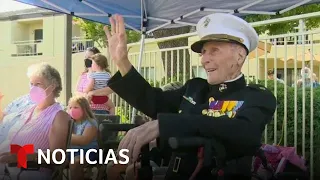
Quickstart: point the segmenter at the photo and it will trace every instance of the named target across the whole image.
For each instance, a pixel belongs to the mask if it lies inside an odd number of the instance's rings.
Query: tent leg
[[[140,74],[141,68],[141,67],[143,56],[144,48],[145,36],[146,36],[143,32],[141,35],[140,46],[139,59],[137,69],[137,70]],[[134,118],[136,114],[136,110],[137,109],[133,108],[131,120],[131,123],[134,123]]]
[[[65,15],[65,24],[66,22],[64,33],[65,31],[64,44],[65,42],[64,53],[64,85],[63,89],[65,89],[65,103],[66,107],[68,105],[68,101],[71,97],[72,87],[71,89],[72,79],[72,16],[70,15]]]

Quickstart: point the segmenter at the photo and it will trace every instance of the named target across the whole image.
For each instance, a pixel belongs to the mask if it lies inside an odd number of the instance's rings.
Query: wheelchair
[[[210,168],[210,178],[218,180],[241,179],[244,177],[254,180],[292,180],[296,179],[301,180],[306,180],[310,178],[307,173],[296,170],[294,166],[289,164],[283,172],[278,173],[268,165],[268,161],[259,145],[254,151],[245,154],[240,157],[228,157],[225,146],[215,139],[208,139],[200,137],[188,137],[184,138],[170,137],[168,142],[173,154],[186,149],[201,149],[201,158],[202,168]],[[117,148],[120,141],[118,138],[118,131],[127,131],[142,124],[119,124],[119,119],[113,117],[107,118],[102,116],[99,122],[99,134],[101,142],[101,148],[105,150]],[[137,169],[137,180],[163,180],[168,178],[168,171],[171,170],[177,169],[177,163],[179,159],[170,162],[167,167],[153,168],[150,162],[152,154],[149,148],[149,144],[142,147],[138,162],[140,162],[141,167]],[[265,176],[251,171],[252,163],[252,158],[260,158],[264,169],[269,172],[269,176]],[[55,167],[56,171],[53,175],[53,179],[62,179],[64,166]],[[28,169],[24,169],[21,171],[35,171],[39,170],[39,165],[32,165],[32,162],[28,162]],[[198,171],[197,165],[190,171]],[[237,162],[243,160],[243,163],[237,164]],[[107,180],[105,175],[101,179]],[[72,128],[73,124],[70,124],[70,131]],[[244,175],[243,171],[247,171]],[[16,164],[10,165],[15,166]],[[246,170],[250,169],[249,172]]]
[[[228,157],[228,156],[225,146],[216,139],[208,139],[200,137],[190,137],[182,138],[172,137],[167,140],[174,158],[174,153],[188,149],[201,149],[200,158],[198,158],[202,165],[201,169],[203,168],[210,169],[208,176],[213,179],[219,180],[242,179],[263,180],[292,180],[296,179],[301,180],[305,180],[309,179],[308,174],[304,172],[298,171],[296,167],[288,165],[283,172],[278,173],[268,165],[268,161],[260,147],[257,147],[254,151],[244,154],[240,157]],[[137,180],[162,180],[167,179],[170,174],[169,169],[174,171],[179,169],[179,158],[177,159],[171,160],[167,167],[156,168],[150,164],[152,153],[149,148],[149,144],[142,147],[138,162],[142,165],[137,170]],[[118,138],[118,131],[127,131],[140,125],[142,125],[137,123],[133,124],[119,124],[119,117],[109,116],[107,117],[99,117],[99,137],[102,149],[107,150],[117,148],[120,141]],[[260,158],[264,169],[269,172],[267,177],[255,172],[251,172],[252,160],[254,158]],[[66,165],[58,166],[54,167],[50,167],[55,170],[52,179],[63,179],[63,171],[66,167]],[[38,171],[40,167],[32,162],[28,162],[28,169],[21,169],[21,172],[26,171]],[[196,164],[191,171],[195,172],[199,170]],[[71,132],[73,125],[73,121],[70,121],[69,130]],[[106,175],[100,174],[102,179],[107,180]],[[70,137],[68,137],[68,146],[70,142]],[[16,166],[16,164],[11,164],[8,166]],[[242,160],[242,164],[236,163]],[[7,171],[6,174],[10,177]],[[126,174],[122,174],[123,177]]]
[[[226,161],[226,155],[224,147],[216,141],[212,140],[209,141],[205,139],[199,137],[187,138],[177,138],[171,137],[168,142],[173,152],[180,149],[187,148],[192,148],[203,147],[203,151],[204,161],[203,163],[204,167],[210,166],[212,162],[209,157],[212,156],[213,151],[211,150],[213,146],[216,154],[215,159],[217,167],[211,173],[217,174],[222,177],[225,174],[223,173]],[[152,167],[150,162],[151,158],[151,152],[149,148],[149,143],[148,145],[143,146],[141,150],[140,156],[138,162],[140,162],[140,167],[137,171],[137,180],[148,180],[165,178],[163,174],[166,170],[172,168],[173,164],[169,164],[169,167],[161,167],[159,172],[159,168]],[[112,149],[117,148],[119,141],[111,138],[111,131],[127,131],[131,129],[140,125],[141,124],[117,124],[110,122],[105,122],[100,124],[99,129],[100,133],[105,135],[108,134],[108,136],[103,136],[108,139],[103,139],[104,149]]]
[[[116,150],[121,140],[119,137],[119,132],[126,132],[138,126],[142,125],[146,121],[136,121],[132,124],[120,124],[120,117],[118,118],[113,118],[109,114],[108,118],[99,117],[96,119],[100,119],[98,125],[99,123],[99,132],[100,146],[104,151],[108,151],[110,149]],[[121,175],[123,179],[126,173],[122,173]],[[104,156],[103,158],[105,159],[106,154],[104,152]],[[106,179],[107,175],[106,176],[105,174],[104,179]],[[147,155],[146,154],[145,152],[143,156]],[[136,119],[140,119],[142,118],[138,118]]]
[[[243,154],[236,156],[231,156],[227,154],[227,151],[224,145],[216,139],[207,139],[200,137],[176,138],[174,137],[169,139],[169,145],[174,151],[183,148],[203,147],[203,168],[209,167],[211,171],[212,179],[222,180],[227,179],[240,179],[263,180],[309,180],[309,175],[308,171],[305,171],[288,161],[284,163],[282,158],[279,162],[276,167],[271,165],[270,161],[275,161],[269,159],[265,156],[265,152],[261,145],[254,148],[254,147],[246,149],[247,152],[243,152]],[[254,168],[254,164],[257,158],[261,160],[261,165],[259,169],[263,171],[258,171]],[[210,166],[210,163],[215,165],[214,167]]]
[[[173,154],[186,149],[201,149],[201,156],[200,160],[202,165],[201,169],[210,169],[209,179],[216,180],[242,179],[261,180],[305,180],[309,179],[308,173],[300,171],[293,165],[289,163],[283,172],[277,172],[271,168],[263,151],[259,145],[247,152],[242,155],[235,157],[228,156],[225,146],[216,139],[208,139],[200,137],[188,137],[184,138],[170,137],[168,142]],[[157,173],[159,169],[152,167],[150,163],[151,157],[151,152],[149,148],[149,144],[142,147],[139,159],[138,161],[141,165],[137,172],[136,180],[163,180],[168,178],[171,170],[175,171],[178,167],[177,162],[179,162],[179,158],[170,161],[169,165],[166,167],[161,167],[161,173]],[[263,169],[269,172],[267,177],[266,175],[257,173],[252,170],[254,158],[259,158],[262,162]],[[123,124],[119,125],[109,125],[108,129],[112,131],[127,131],[139,125],[130,124]],[[173,175],[169,179],[180,179],[178,174],[177,176]],[[113,148],[117,148],[118,142],[113,142]],[[197,164],[192,171],[198,171],[199,168]],[[107,144],[112,144],[112,142],[108,142]],[[111,146],[107,147],[111,149]]]

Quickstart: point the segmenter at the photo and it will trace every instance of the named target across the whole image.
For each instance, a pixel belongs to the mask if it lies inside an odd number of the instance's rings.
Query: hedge
[[[320,151],[317,149],[320,148],[320,97],[320,88],[313,88],[313,144],[314,154],[313,158],[314,162],[314,177],[320,177]],[[287,146],[294,146],[294,113],[295,109],[294,98],[295,96],[294,91],[294,87],[287,86],[287,115],[286,113],[287,121]],[[284,144],[283,134],[284,110],[284,85],[281,83],[277,83],[276,95],[278,104],[276,113],[277,119],[277,140],[275,143],[283,146]],[[311,111],[310,102],[311,88],[306,87],[305,90],[305,158],[309,166],[310,154],[310,127]],[[302,139],[303,107],[303,88],[297,88],[297,149],[297,153],[302,156]],[[274,144],[274,125],[275,121],[271,121],[267,129],[267,144]],[[273,92],[274,92],[274,81],[267,81],[267,88]],[[259,84],[265,85],[265,81],[260,81]],[[264,139],[261,141],[264,142]]]

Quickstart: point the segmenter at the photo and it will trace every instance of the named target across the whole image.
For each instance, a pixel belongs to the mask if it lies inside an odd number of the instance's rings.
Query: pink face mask
[[[74,120],[78,120],[82,118],[83,114],[82,110],[78,108],[74,109],[76,108],[73,108],[69,110],[69,114]]]
[[[30,97],[33,102],[37,104],[39,104],[43,102],[47,97],[45,90],[39,87],[35,86],[31,86],[30,92],[28,93],[30,93]]]

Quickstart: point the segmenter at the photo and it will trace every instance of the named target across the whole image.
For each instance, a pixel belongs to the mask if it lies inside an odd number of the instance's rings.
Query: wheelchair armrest
[[[285,179],[298,179],[296,178],[307,180],[309,179],[309,175],[307,173],[297,172],[280,172],[282,173],[277,173],[276,176],[277,178],[282,179],[282,178]]]
[[[111,148],[111,149],[116,147],[119,143],[117,132],[125,131],[129,131],[131,129],[135,127],[135,125],[133,124],[116,124],[109,121],[103,121],[99,123],[99,138],[98,138],[101,145],[99,146],[105,146],[108,150],[110,146]]]
[[[8,165],[7,163],[8,167],[17,167],[17,163],[8,163]]]
[[[204,161],[204,166],[208,166],[212,163],[212,158],[215,157],[216,159],[216,163],[218,167],[223,167],[226,162],[226,151],[224,147],[221,143],[214,139],[205,138],[195,136],[197,137],[187,137],[181,138],[173,137],[169,138],[169,142],[168,142],[171,148],[175,150],[182,148],[204,147],[204,153],[203,151]],[[215,153],[212,152],[213,149]]]
[[[41,168],[54,169],[58,166],[62,166],[61,165],[51,164],[39,164],[35,161],[27,161],[27,168],[20,168],[23,169],[25,171],[39,171],[40,169]],[[17,163],[8,163],[8,165],[7,163],[8,167],[17,167]]]
[[[103,143],[108,146],[112,146],[119,145],[120,141],[121,140],[107,140]]]
[[[263,150],[263,149],[260,148],[257,150],[256,157],[260,158],[262,164],[265,168],[269,169],[268,164],[268,162]]]
[[[192,147],[197,147],[204,146],[207,142],[208,140],[204,138],[198,137],[188,137],[184,138],[170,137],[168,141],[171,148],[176,150],[177,149]]]
[[[217,140],[213,138],[211,140],[211,144],[214,150],[214,153],[216,158],[217,159],[215,160],[219,162],[215,162],[221,164],[222,167],[227,160],[227,153],[224,145]]]
[[[137,126],[134,124],[117,124],[106,122],[102,122],[99,126],[100,131],[101,131],[105,128],[109,131],[129,131],[129,130],[134,128]],[[107,125],[104,125],[105,124]]]
[[[33,161],[27,161],[27,168],[22,168],[23,170],[30,171],[38,171],[40,169],[41,165],[40,166],[37,162]],[[8,165],[7,163],[8,167],[17,167],[17,163],[8,163]]]
[[[195,137],[187,137],[181,138],[173,137],[169,138],[169,144],[172,149],[176,149],[185,148],[207,146],[214,149],[217,156],[218,155],[220,157],[226,158],[226,151],[224,145],[222,144],[217,140],[213,138],[209,139],[210,138],[197,137],[197,136]]]
[[[169,144],[171,148],[176,150],[182,148],[203,147],[204,147],[204,166],[210,165],[213,157],[215,157],[217,167],[221,168],[225,165],[227,156],[226,154],[226,150],[223,144],[222,144],[217,140],[213,138],[205,138],[196,136],[194,137],[187,137],[181,138],[173,137],[169,138]],[[211,151],[213,150],[214,152]]]
[[[148,180],[152,179],[153,175],[153,171],[151,166],[150,163],[150,155],[149,144],[145,144],[147,145],[142,146],[140,156],[139,158],[141,166],[138,170],[138,179],[144,180]]]

